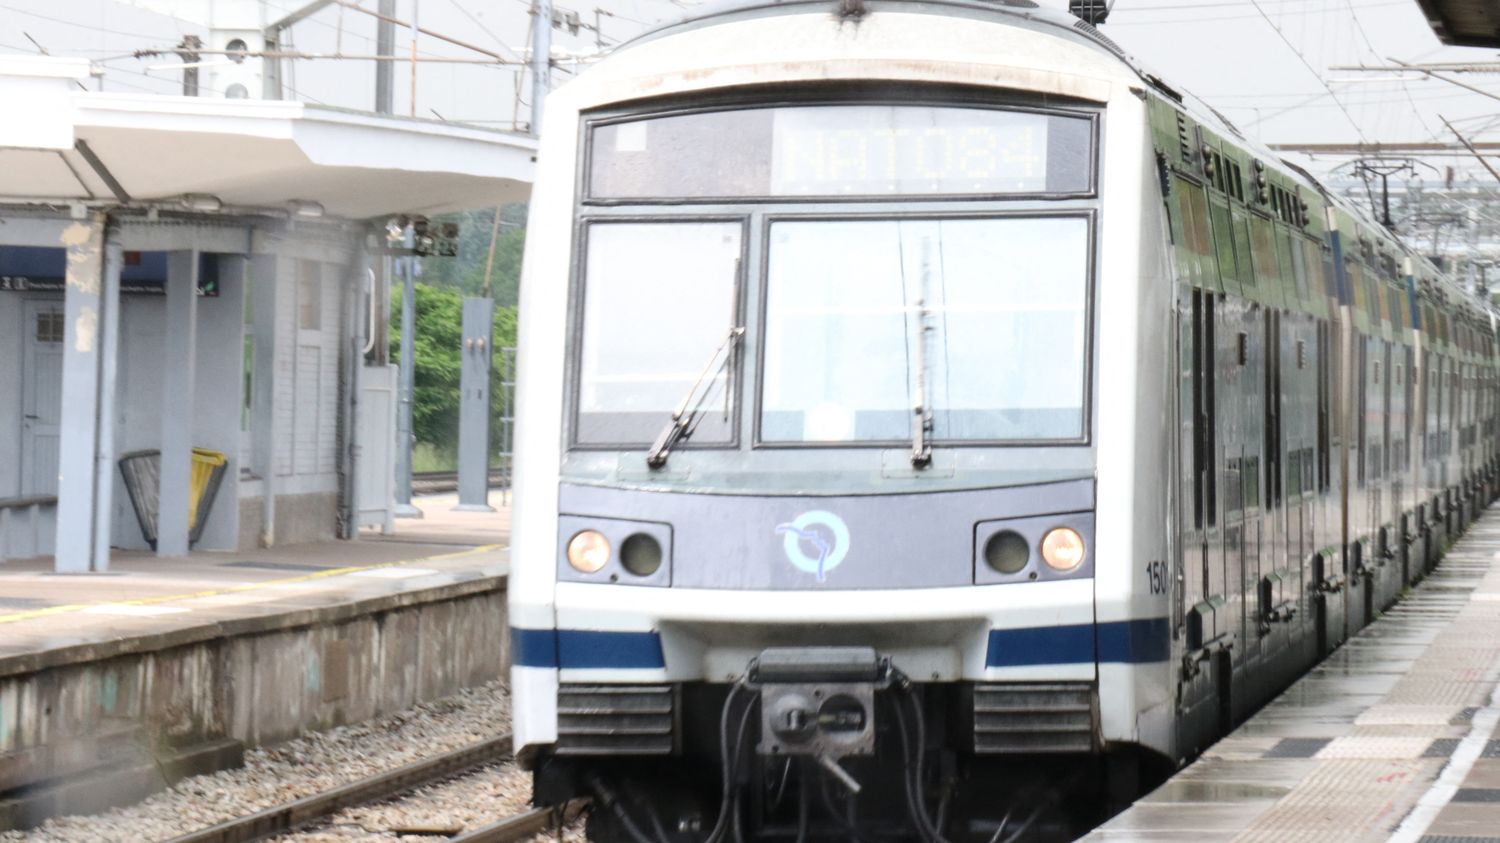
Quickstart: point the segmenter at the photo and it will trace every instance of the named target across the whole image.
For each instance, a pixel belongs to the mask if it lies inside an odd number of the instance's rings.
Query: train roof
[[[1326,202],[1358,221],[1375,239],[1388,241],[1403,255],[1427,266],[1422,276],[1437,276],[1463,300],[1493,314],[1492,304],[1468,293],[1398,236],[1382,227],[1364,208],[1327,189],[1314,175],[1241,132],[1230,120],[1206,102],[1166,80],[1095,27],[1066,11],[1045,7],[1032,0],[725,0],[689,9],[681,19],[659,25],[624,43],[622,47],[733,20],[806,13],[818,8],[854,19],[870,12],[909,10],[998,22],[1028,28],[1084,45],[1113,57],[1150,88],[1180,106],[1191,118],[1223,137],[1229,138],[1257,158],[1280,166],[1288,177],[1321,195]]]

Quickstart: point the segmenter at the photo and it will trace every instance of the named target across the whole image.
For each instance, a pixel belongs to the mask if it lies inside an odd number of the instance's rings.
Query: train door
[[[1269,491],[1270,463],[1268,444],[1269,430],[1268,398],[1266,394],[1270,356],[1266,323],[1271,309],[1250,303],[1242,313],[1238,341],[1242,346],[1239,383],[1241,478],[1243,493],[1241,499],[1241,549],[1239,570],[1231,573],[1230,587],[1236,590],[1241,619],[1242,662],[1248,679],[1245,690],[1236,701],[1241,707],[1258,703],[1265,672],[1263,668],[1266,646],[1260,633],[1260,615],[1257,604],[1260,579],[1267,570],[1271,504]]]
[[[1429,571],[1436,562],[1446,538],[1441,521],[1442,516],[1439,497],[1442,486],[1441,468],[1442,462],[1440,449],[1442,412],[1442,380],[1441,357],[1435,351],[1435,337],[1429,320],[1427,363],[1425,371],[1426,418],[1424,464],[1424,498],[1429,541],[1425,566]]]
[[[1181,480],[1179,584],[1174,611],[1182,642],[1182,663],[1177,679],[1179,703],[1179,741],[1185,751],[1200,749],[1217,737],[1224,723],[1220,704],[1220,661],[1215,654],[1229,636],[1224,626],[1227,614],[1222,589],[1214,590],[1223,581],[1218,448],[1218,415],[1216,402],[1218,311],[1215,292],[1184,288],[1180,290],[1178,312],[1179,419]]]
[[[1291,501],[1287,482],[1288,444],[1286,417],[1296,404],[1288,398],[1287,390],[1296,380],[1287,373],[1287,345],[1295,327],[1284,322],[1284,315],[1279,309],[1267,308],[1264,312],[1264,374],[1262,394],[1263,414],[1263,453],[1265,486],[1262,496],[1263,528],[1258,570],[1253,583],[1253,603],[1268,689],[1278,687],[1286,669],[1284,660],[1289,651],[1290,633],[1284,620],[1287,604],[1283,584],[1288,577],[1288,559],[1293,558],[1295,537],[1291,522]]]
[[[1282,582],[1284,605],[1281,611],[1290,631],[1296,664],[1305,665],[1316,657],[1310,648],[1315,637],[1308,632],[1314,618],[1310,603],[1313,592],[1309,588],[1312,558],[1317,551],[1318,423],[1319,408],[1318,391],[1317,322],[1303,315],[1293,315],[1295,330],[1288,333],[1284,371],[1289,382],[1283,390],[1288,461],[1285,477],[1285,490],[1290,538],[1287,556],[1288,568]]]
[[[1323,379],[1322,402],[1323,439],[1321,497],[1325,516],[1323,520],[1324,531],[1314,563],[1313,579],[1317,590],[1317,634],[1320,654],[1329,653],[1347,638],[1348,557],[1346,544],[1348,539],[1348,501],[1345,490],[1350,480],[1346,444],[1350,435],[1347,409],[1350,402],[1347,386],[1350,379],[1345,361],[1349,359],[1351,349],[1344,308],[1334,306],[1331,318],[1322,324],[1321,374]],[[1324,263],[1326,272],[1333,273],[1331,260]]]
[[[1355,412],[1353,441],[1355,466],[1355,483],[1350,491],[1349,515],[1350,601],[1353,605],[1349,620],[1350,633],[1365,627],[1374,611],[1372,599],[1374,576],[1371,566],[1372,511],[1379,499],[1372,471],[1374,464],[1374,434],[1379,427],[1376,422],[1376,385],[1374,381],[1374,367],[1377,361],[1375,340],[1356,332],[1355,341],[1357,345],[1355,371]]]
[[[1413,408],[1412,404],[1413,350],[1402,329],[1403,341],[1395,350],[1395,367],[1392,388],[1393,409],[1391,422],[1393,439],[1391,467],[1394,505],[1392,509],[1393,522],[1392,551],[1395,557],[1394,562],[1400,570],[1400,581],[1403,587],[1412,583],[1411,538],[1414,534],[1411,519],[1412,506],[1410,484],[1410,446]]]
[[[1395,518],[1392,512],[1398,505],[1393,464],[1392,414],[1394,410],[1392,392],[1394,376],[1392,343],[1382,338],[1374,341],[1378,358],[1373,371],[1375,394],[1374,417],[1371,422],[1374,428],[1373,459],[1375,477],[1372,527],[1373,535],[1371,561],[1376,572],[1378,586],[1374,591],[1375,606],[1382,609],[1395,599],[1400,587],[1399,568],[1391,563],[1396,558],[1393,551]],[[1379,291],[1384,295],[1386,288],[1382,286]]]
[[[1446,503],[1447,471],[1447,427],[1450,415],[1447,404],[1450,391],[1447,362],[1443,354],[1435,354],[1434,358],[1433,375],[1433,396],[1435,416],[1433,431],[1433,475],[1432,492],[1434,503],[1433,519],[1437,524],[1439,551],[1446,544],[1448,537]],[[1431,562],[1436,563],[1436,554]]]
[[[1240,573],[1243,567],[1244,537],[1244,447],[1242,439],[1243,361],[1246,350],[1241,337],[1243,300],[1224,296],[1215,312],[1216,334],[1214,393],[1218,476],[1218,487],[1221,491],[1219,530],[1220,553],[1210,566],[1208,588],[1210,599],[1222,602],[1218,631],[1222,635],[1239,636],[1243,621],[1243,611],[1238,601]],[[1235,661],[1243,655],[1243,648],[1236,647]]]

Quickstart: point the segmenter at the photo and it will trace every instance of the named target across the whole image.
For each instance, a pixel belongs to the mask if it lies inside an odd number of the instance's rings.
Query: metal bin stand
[[[127,492],[137,517],[144,539],[152,549],[157,549],[160,478],[160,450],[143,450],[124,454],[118,462]],[[223,453],[194,447],[192,457],[190,484],[189,545],[195,544],[201,537],[227,465],[227,457]]]

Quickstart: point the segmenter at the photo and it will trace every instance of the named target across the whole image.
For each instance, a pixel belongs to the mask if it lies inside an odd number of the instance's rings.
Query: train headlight
[[[1076,530],[1066,527],[1059,527],[1051,530],[1044,537],[1041,546],[1041,555],[1045,563],[1051,568],[1060,572],[1066,572],[1074,570],[1083,562],[1085,554],[1085,545],[1082,537]]]
[[[609,541],[602,533],[594,530],[583,530],[572,537],[567,545],[566,554],[569,564],[577,571],[588,574],[596,573],[604,568],[609,561],[611,553]]]
[[[998,573],[1009,575],[1018,573],[1024,569],[1030,560],[1030,545],[1025,538],[1013,530],[1003,530],[991,536],[985,544],[983,552],[986,563]]]
[[[662,546],[656,538],[647,533],[634,533],[624,540],[620,547],[621,563],[632,574],[639,577],[648,577],[660,569],[663,559]]]

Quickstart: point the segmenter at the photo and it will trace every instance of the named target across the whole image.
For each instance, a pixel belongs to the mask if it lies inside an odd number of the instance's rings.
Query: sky
[[[1196,93],[1236,123],[1245,134],[1268,143],[1452,139],[1440,121],[1440,114],[1475,139],[1500,139],[1500,102],[1441,81],[1332,70],[1334,65],[1383,64],[1388,61],[1494,61],[1496,51],[1441,46],[1413,0],[1118,0],[1102,31],[1170,82]],[[92,58],[105,72],[94,84],[110,91],[173,93],[181,83],[175,57],[134,58],[136,49],[170,47],[187,34],[204,32],[187,9],[204,8],[210,0],[0,0],[0,54],[47,52]],[[506,128],[527,120],[529,84],[516,65],[418,64],[416,115]],[[530,0],[397,0],[397,17],[408,21],[415,10],[422,26],[506,55],[521,55],[527,47]],[[607,49],[658,22],[680,18],[693,0],[560,0],[554,0],[559,10],[576,12],[584,30],[554,35],[554,51],[581,56]],[[344,107],[371,108],[374,100],[371,61],[299,61],[287,82],[300,99]],[[375,20],[336,4],[293,27],[294,48],[311,52],[374,53]],[[464,48],[422,37],[417,47],[423,56],[476,57]],[[396,65],[396,111],[410,112],[410,64]],[[1468,83],[1500,93],[1500,76],[1468,75]],[[1448,157],[1432,162],[1482,174],[1476,161]],[[301,0],[264,0],[273,16],[296,7]],[[1333,157],[1310,162],[1314,170],[1327,173],[1344,161]],[[398,28],[398,52],[409,50],[408,30]],[[1066,0],[1038,0],[1045,5],[1066,9]],[[359,0],[371,9],[377,0]]]

